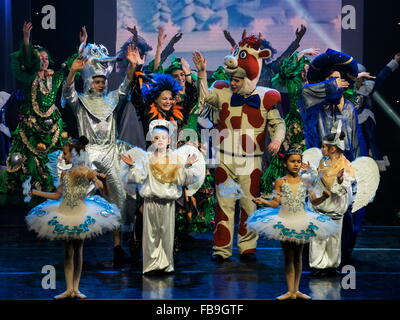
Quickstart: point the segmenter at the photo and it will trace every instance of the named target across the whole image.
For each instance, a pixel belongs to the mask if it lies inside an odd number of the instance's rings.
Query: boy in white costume
[[[152,141],[151,151],[144,154],[143,159],[134,159],[129,155],[125,155],[121,154],[121,158],[129,167],[128,181],[139,185],[139,195],[144,198],[143,225],[143,273],[156,272],[161,272],[170,273],[174,271],[173,249],[174,239],[175,217],[175,200],[181,196],[182,192],[182,186],[190,184],[196,181],[196,174],[191,165],[197,161],[197,157],[194,154],[187,157],[186,161],[179,157],[177,152],[171,151],[168,147],[171,141],[171,137],[175,129],[172,123],[165,120],[155,120],[150,123],[149,131]]]

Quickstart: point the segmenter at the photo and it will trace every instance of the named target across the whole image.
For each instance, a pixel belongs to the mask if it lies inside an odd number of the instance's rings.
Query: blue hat
[[[338,71],[342,74],[345,79],[349,81],[353,81],[357,78],[358,72],[358,62],[354,58],[347,54],[342,52],[336,51],[328,48],[326,52],[319,55],[313,59],[311,63],[307,73],[307,77],[308,81],[313,83],[323,81],[327,78],[332,71]]]

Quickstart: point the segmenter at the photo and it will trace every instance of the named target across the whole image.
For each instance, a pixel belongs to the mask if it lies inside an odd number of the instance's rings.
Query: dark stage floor
[[[274,299],[278,295],[285,292],[286,287],[283,271],[283,255],[278,242],[260,239],[257,253],[258,261],[254,263],[243,263],[238,258],[237,249],[230,261],[220,265],[210,261],[210,250],[212,243],[212,233],[192,234],[193,240],[185,245],[177,255],[175,274],[166,276],[142,276],[140,266],[127,266],[121,269],[112,269],[112,248],[111,233],[86,242],[84,250],[84,270],[81,282],[81,291],[91,299]],[[310,295],[315,299],[342,300],[389,299],[400,299],[400,227],[365,226],[360,234],[352,263],[356,271],[356,289],[345,289],[341,287],[342,277],[320,279],[311,276],[306,261],[301,284],[301,291]],[[50,299],[65,289],[63,270],[63,254],[62,243],[39,240],[21,224],[5,225],[1,223],[0,232],[0,300],[29,299]],[[41,282],[44,276],[41,272],[43,265],[53,265],[56,269],[56,290],[42,289]]]

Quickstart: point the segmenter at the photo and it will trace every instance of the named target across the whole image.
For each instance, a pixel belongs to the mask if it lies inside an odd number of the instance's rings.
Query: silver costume
[[[70,106],[77,119],[79,136],[83,135],[87,137],[90,143],[86,147],[90,160],[99,172],[107,175],[106,180],[110,190],[107,200],[116,205],[123,212],[124,203],[126,198],[126,194],[120,180],[120,164],[119,155],[130,148],[130,146],[116,139],[117,134],[116,119],[117,110],[125,104],[125,97],[129,93],[130,83],[126,77],[124,81],[120,86],[119,89],[105,94],[93,92],[86,87],[87,91],[83,95],[76,92],[74,84],[67,86],[64,83],[63,92],[63,98]]]
[[[183,168],[184,160],[178,172],[176,181],[172,182],[162,182],[153,175],[150,166],[150,159],[151,153],[148,153],[146,158],[140,163],[136,162],[129,168],[129,180],[134,183],[139,184],[139,195],[144,198],[143,227],[143,274],[155,270],[161,270],[165,272],[174,272],[173,250],[175,221],[175,200],[179,198],[182,194],[182,186],[190,184],[196,181],[195,172],[192,167],[187,168]],[[169,151],[168,155],[172,155],[175,152]]]

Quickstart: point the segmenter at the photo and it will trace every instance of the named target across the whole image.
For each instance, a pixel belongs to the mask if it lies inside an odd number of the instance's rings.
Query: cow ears
[[[261,50],[258,54],[258,57],[261,59],[267,59],[271,57],[272,55],[272,54],[271,50],[267,49],[265,49]]]

